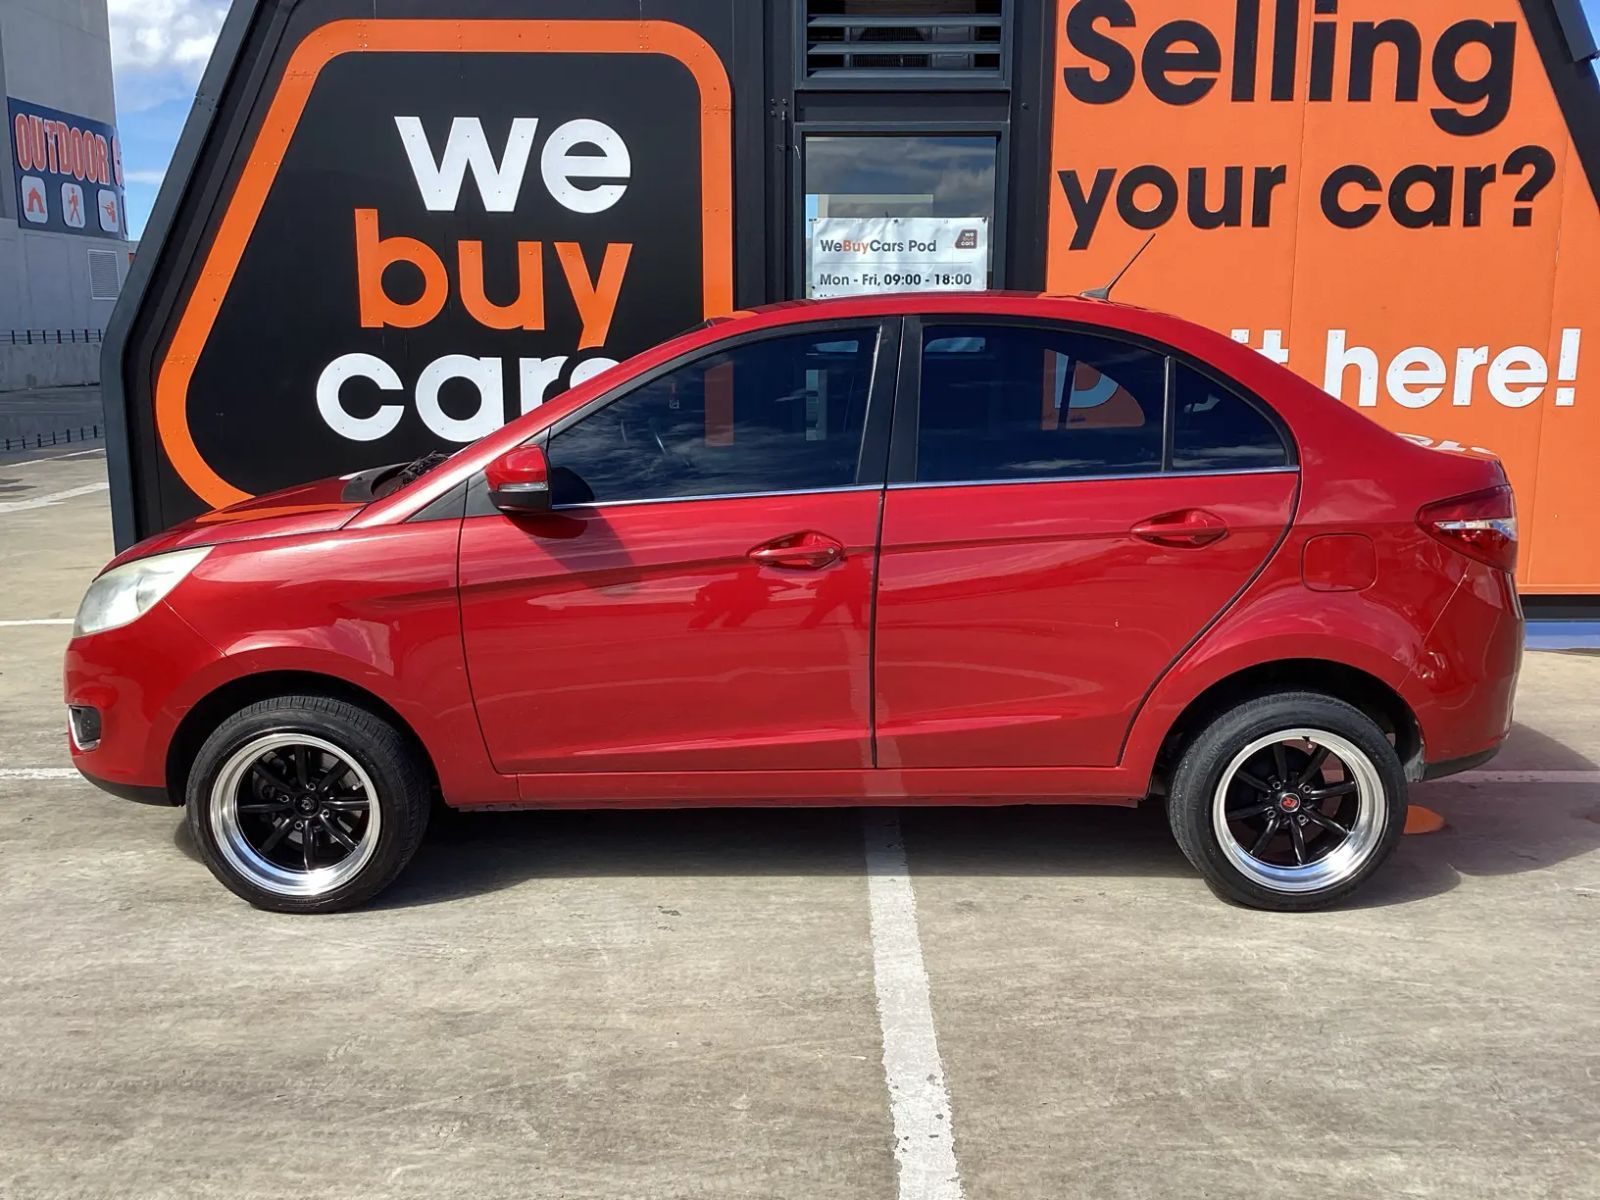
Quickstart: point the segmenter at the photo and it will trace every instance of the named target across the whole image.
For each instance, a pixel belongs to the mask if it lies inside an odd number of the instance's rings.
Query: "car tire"
[[[428,823],[432,790],[430,773],[419,749],[390,722],[361,707],[329,697],[298,695],[258,701],[225,720],[203,743],[189,770],[185,792],[188,822],[203,861],[226,888],[257,907],[276,912],[303,913],[340,911],[366,902],[391,884],[415,853]]]
[[[1403,832],[1407,808],[1405,774],[1394,747],[1372,718],[1347,703],[1321,693],[1285,691],[1251,699],[1215,717],[1183,750],[1167,799],[1170,824],[1183,853],[1220,896],[1247,906],[1274,911],[1305,911],[1332,905],[1358,889],[1389,857]]]

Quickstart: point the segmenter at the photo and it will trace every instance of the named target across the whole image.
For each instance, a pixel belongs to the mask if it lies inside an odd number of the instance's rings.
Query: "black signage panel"
[[[157,458],[160,494],[141,498],[141,523],[148,528],[310,478],[460,447],[621,359],[732,307],[731,96],[720,56],[699,33],[676,21],[403,17],[326,20],[292,42],[275,88],[263,88],[252,135],[240,140],[221,203],[155,352],[147,442]]]

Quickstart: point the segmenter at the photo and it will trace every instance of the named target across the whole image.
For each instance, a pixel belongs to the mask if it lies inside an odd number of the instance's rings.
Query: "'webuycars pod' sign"
[[[732,305],[730,104],[723,63],[700,33],[676,23],[646,20],[397,17],[372,20],[336,15],[349,5],[304,3],[276,58],[276,83],[262,86],[190,266],[161,318],[147,438],[160,487],[138,496],[142,524],[153,526],[292,482],[470,442],[591,374]]]
[[[1048,281],[1052,290],[1071,291],[1106,281],[1152,231],[1156,240],[1118,288],[1117,299],[1178,312],[1245,340],[1393,429],[1448,448],[1485,448],[1502,458],[1516,486],[1523,524],[1521,580],[1530,591],[1600,590],[1600,542],[1594,534],[1594,461],[1600,435],[1600,162],[1583,163],[1551,81],[1561,77],[1594,91],[1588,67],[1563,56],[1550,0],[1394,3],[1383,0],[1061,0],[1057,30]]]

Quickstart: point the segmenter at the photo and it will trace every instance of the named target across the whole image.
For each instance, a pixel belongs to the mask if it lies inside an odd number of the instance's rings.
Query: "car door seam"
[[[869,623],[868,644],[869,755],[871,768],[878,769],[877,714],[878,700],[877,679],[877,646],[879,581],[881,566],[883,533],[887,492],[885,488],[879,492],[877,532],[872,553],[871,590],[868,614]]]
[[[1147,703],[1158,686],[1173,669],[1239,602],[1277,557],[1296,524],[1305,475],[1297,472],[1289,514],[1277,540],[1252,573],[1236,591],[1157,674],[1141,697],[1123,731],[1116,761],[1116,766],[1123,766],[1129,740]]]

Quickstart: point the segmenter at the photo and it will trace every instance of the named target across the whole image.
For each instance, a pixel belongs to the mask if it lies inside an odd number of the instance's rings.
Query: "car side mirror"
[[[511,450],[487,466],[485,472],[490,500],[498,510],[511,515],[530,515],[550,512],[552,505],[548,461],[543,449],[539,446],[525,445]]]

